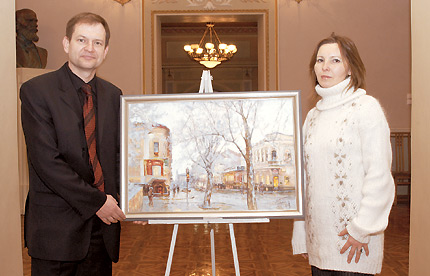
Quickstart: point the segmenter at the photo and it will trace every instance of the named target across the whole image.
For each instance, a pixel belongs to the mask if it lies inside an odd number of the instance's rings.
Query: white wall
[[[67,21],[76,14],[83,12],[93,12],[99,14],[107,20],[111,31],[111,38],[109,46],[109,53],[104,63],[98,71],[98,75],[110,81],[122,89],[125,94],[141,94],[141,40],[141,22],[140,18],[141,10],[141,0],[134,0],[129,2],[123,6],[117,2],[112,0],[75,0],[71,1],[63,0],[16,0],[16,10],[27,8],[31,9],[36,12],[39,22],[39,35],[40,39],[37,45],[48,50],[48,60],[47,69],[57,69],[63,65],[67,57],[64,52],[62,46],[62,40],[65,34],[65,29]]]

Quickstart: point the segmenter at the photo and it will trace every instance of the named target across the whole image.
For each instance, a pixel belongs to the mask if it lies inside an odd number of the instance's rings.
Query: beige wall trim
[[[141,68],[141,76],[142,82],[141,84],[142,94],[146,94],[146,87],[145,82],[146,84],[145,56],[145,41],[146,37],[145,32],[145,22],[144,18],[145,12],[145,7],[144,3],[142,3],[141,8],[140,20],[141,22],[141,40],[142,38],[141,45],[141,59],[142,63]]]
[[[17,107],[17,95],[16,76],[15,69],[16,65],[15,52],[15,1],[0,1],[0,40],[2,43],[2,49],[0,52],[0,73],[2,80],[0,85],[2,93],[2,99],[0,103],[0,110],[2,111],[1,122],[1,132],[2,142],[0,145],[1,158],[0,165],[0,174],[2,178],[0,198],[0,220],[2,224],[2,231],[0,237],[0,261],[1,275],[10,275],[12,276],[23,275],[22,251],[21,238],[21,219],[19,211],[19,193],[18,152]]]
[[[430,8],[430,2],[427,0],[411,0],[411,10],[412,66],[412,119],[411,128],[412,132],[411,136],[412,144],[412,184],[411,188],[412,192],[411,199],[409,267],[409,276],[417,276],[428,275],[429,271],[429,254],[430,240],[428,237],[430,230],[430,221],[429,217],[430,203],[430,189],[428,172],[430,167],[430,148],[429,144],[430,130],[428,126],[430,119],[430,113],[429,109],[430,97],[428,81],[428,77],[430,74],[430,54],[428,48],[430,41],[428,34],[430,27],[430,18],[427,13]]]

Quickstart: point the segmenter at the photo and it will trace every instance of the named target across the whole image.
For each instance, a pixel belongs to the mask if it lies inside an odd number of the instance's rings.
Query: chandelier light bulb
[[[202,54],[203,52],[203,48],[198,48],[196,51],[197,54]]]
[[[191,45],[185,45],[184,48],[185,51],[190,52],[192,51],[192,49]]]
[[[236,45],[230,44],[232,45],[228,45],[229,52],[230,50],[232,53],[236,53],[237,51]]]

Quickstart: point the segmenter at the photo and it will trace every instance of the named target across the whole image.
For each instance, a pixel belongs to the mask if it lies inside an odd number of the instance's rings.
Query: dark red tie
[[[86,95],[84,104],[83,109],[83,114],[85,130],[85,134],[88,148],[90,163],[93,169],[95,180],[93,184],[97,188],[102,191],[104,191],[104,181],[102,169],[97,155],[96,148],[96,132],[95,128],[96,124],[96,117],[91,88],[90,84],[84,84],[81,88]]]

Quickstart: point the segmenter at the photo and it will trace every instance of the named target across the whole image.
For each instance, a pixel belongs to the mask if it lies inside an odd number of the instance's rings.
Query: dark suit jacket
[[[97,138],[99,159],[104,173],[105,193],[92,186],[94,177],[88,163],[87,147],[84,132],[82,109],[77,92],[73,86],[66,68],[67,63],[58,70],[32,79],[22,85],[20,92],[22,107],[22,123],[27,146],[29,170],[29,191],[26,204],[25,225],[25,239],[30,256],[41,259],[63,261],[82,260],[88,252],[92,223],[96,213],[106,200],[106,192],[118,200],[119,186],[119,139],[120,89],[108,82],[97,77]],[[103,237],[108,252],[113,262],[118,261],[119,253],[120,224],[116,223],[109,226],[102,223]]]

